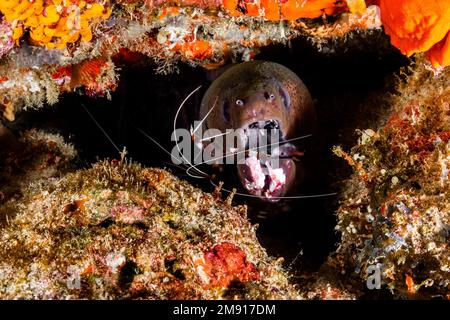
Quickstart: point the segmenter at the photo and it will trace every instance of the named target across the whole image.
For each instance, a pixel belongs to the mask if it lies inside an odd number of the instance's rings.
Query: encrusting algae
[[[9,53],[12,49],[14,47],[13,30],[10,24],[2,18],[0,18],[0,59],[5,55]]]
[[[368,294],[367,281],[373,268],[381,272],[381,289],[387,296],[397,298],[450,298],[450,180],[450,70],[443,67],[450,65],[449,6],[437,1],[364,1],[262,1],[195,0],[149,1],[8,0],[0,2],[0,112],[5,119],[13,120],[15,112],[24,107],[56,103],[60,94],[76,90],[90,96],[106,96],[117,87],[117,61],[141,61],[146,56],[161,64],[160,72],[172,71],[174,62],[180,60],[212,70],[230,60],[252,60],[259,47],[305,36],[319,45],[328,39],[344,38],[353,31],[380,29],[382,23],[393,44],[407,56],[420,53],[394,96],[386,95],[384,102],[392,107],[383,124],[361,130],[358,144],[349,151],[336,147],[334,152],[352,167],[354,173],[344,185],[337,214],[337,230],[341,235],[341,241],[317,274],[305,275],[305,285],[299,288],[292,285],[280,261],[269,257],[256,238],[255,229],[247,219],[246,206],[230,206],[231,199],[221,199],[219,190],[210,194],[195,188],[163,169],[145,168],[124,159],[98,162],[89,169],[75,170],[76,151],[59,136],[29,130],[18,140],[5,140],[5,155],[0,158],[0,298],[105,299],[129,298],[138,299],[356,299]]]
[[[212,194],[202,192],[163,169],[144,168],[136,164],[113,160],[99,162],[91,168],[64,174],[62,170],[52,178],[39,179],[34,175],[34,182],[21,185],[14,191],[4,195],[0,209],[2,228],[0,236],[0,298],[5,299],[205,299],[298,299],[298,292],[289,282],[280,262],[268,256],[257,240],[254,228],[247,219],[245,206],[231,207],[229,199],[222,201],[219,190]],[[55,142],[51,146],[67,149],[66,145]],[[38,172],[54,162],[44,161]],[[56,136],[47,136],[48,141],[54,141]],[[41,154],[46,155],[50,150],[43,148]],[[34,132],[30,137],[46,135]],[[59,154],[58,149],[53,149],[52,154]],[[39,152],[34,159],[42,159]],[[9,159],[14,158],[14,153],[10,153]]]
[[[292,38],[305,37],[315,44],[320,51],[325,43],[339,40],[347,46],[358,46],[358,41],[351,41],[353,32],[369,35],[375,30],[380,31],[383,25],[393,44],[408,56],[425,51],[432,66],[437,70],[450,64],[449,21],[450,7],[436,0],[428,1],[349,0],[345,1],[317,0],[242,0],[198,0],[148,1],[126,0],[0,0],[0,94],[6,97],[0,101],[0,109],[19,110],[28,107],[39,107],[45,103],[54,104],[61,93],[73,91],[81,87],[86,88],[77,92],[109,97],[115,87],[116,67],[113,62],[117,56],[126,57],[123,52],[137,53],[154,61],[158,72],[169,73],[176,70],[176,62],[180,60],[209,69],[217,68],[230,61],[245,61],[252,60],[260,48],[272,44],[287,44]],[[109,77],[89,77],[93,82],[71,81],[72,85],[61,86],[57,83],[60,69],[64,68],[66,78],[77,78],[69,72],[92,60],[108,60]]]
[[[341,243],[331,263],[350,277],[356,276],[362,279],[361,283],[365,283],[371,273],[367,271],[370,266],[379,268],[382,276],[382,288],[391,290],[395,297],[433,297],[450,298],[450,252],[448,247],[450,239],[450,196],[449,191],[450,145],[449,106],[450,96],[450,72],[447,68],[438,77],[418,63],[411,71],[406,81],[400,86],[398,95],[391,98],[392,112],[383,127],[377,131],[370,129],[361,131],[359,142],[348,154],[338,147],[335,152],[346,160],[356,171],[346,185],[340,207],[337,213],[338,220],[337,230],[342,233]]]
[[[344,39],[348,33],[368,30],[380,30],[379,12],[372,7],[366,7],[363,0],[342,1],[338,2],[328,1],[225,1],[207,0],[142,1],[126,0],[117,1],[95,0],[86,1],[74,0],[7,0],[0,3],[0,31],[5,31],[0,38],[0,94],[6,97],[0,103],[0,108],[16,111],[28,107],[41,107],[44,103],[54,104],[62,93],[74,91],[97,96],[108,96],[115,89],[116,71],[115,59],[119,56],[125,58],[138,54],[156,63],[156,71],[163,73],[176,71],[176,63],[180,60],[209,69],[220,67],[229,61],[250,61],[261,47],[271,44],[286,44],[289,40],[301,36],[309,37],[319,48],[322,43],[336,39]],[[79,68],[84,68],[100,61],[107,61],[107,77],[91,75],[80,80],[76,73]]]

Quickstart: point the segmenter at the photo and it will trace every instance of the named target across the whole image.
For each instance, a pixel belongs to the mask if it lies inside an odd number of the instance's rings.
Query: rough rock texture
[[[357,6],[354,2],[364,4],[363,0],[341,1],[307,1],[289,0],[281,4],[281,12],[277,1],[248,2],[242,1],[203,1],[196,0],[152,1],[122,0],[118,1],[98,0],[85,1],[65,0],[37,1],[19,0],[5,0],[0,3],[0,93],[0,111],[6,119],[12,120],[14,112],[25,107],[40,107],[46,103],[54,105],[61,93],[75,91],[93,96],[108,96],[116,87],[120,62],[131,63],[146,63],[153,60],[157,72],[168,73],[176,71],[176,61],[181,61],[211,69],[230,61],[251,60],[260,47],[280,43],[286,44],[290,39],[302,35],[319,44],[330,39],[343,38],[352,31],[380,29],[379,13],[375,7]]]
[[[289,284],[289,277],[278,262],[268,256],[256,239],[254,228],[246,219],[246,207],[233,207],[216,194],[204,193],[160,169],[143,168],[124,160],[99,162],[89,169],[75,171],[73,164],[77,152],[59,136],[31,130],[18,139],[0,127],[0,298],[52,298],[237,299],[294,298],[323,299],[356,299],[375,292],[366,290],[367,269],[374,266],[381,271],[383,297],[408,298],[450,298],[450,257],[449,253],[450,215],[448,171],[450,167],[450,70],[432,69],[421,59],[406,72],[395,96],[376,97],[393,107],[383,123],[361,131],[358,143],[349,153],[337,147],[334,151],[354,168],[354,174],[344,187],[336,229],[343,235],[339,247],[316,274],[302,274],[300,290]],[[288,43],[293,37],[306,36],[320,48],[325,41],[351,38],[351,32],[380,27],[378,7],[364,5],[362,1],[316,1],[317,7],[300,8],[292,6],[296,1],[259,1],[220,1],[212,0],[136,1],[9,0],[0,2],[0,114],[11,121],[18,109],[55,103],[62,92],[76,91],[92,96],[106,96],[117,87],[119,65],[123,63],[147,63],[149,59],[156,63],[158,73],[174,72],[178,60],[212,69],[227,62],[252,59],[259,47],[274,43]],[[440,11],[436,1],[423,2],[430,7],[391,20],[389,15],[417,1],[374,1],[366,4],[380,4],[382,21],[394,44],[406,54],[426,52],[433,65],[445,65],[448,58],[448,7]],[[418,29],[414,22],[428,19],[425,13],[431,13],[431,28]],[[340,46],[355,45],[344,41]]]
[[[394,296],[411,298],[438,297],[450,298],[450,252],[448,247],[450,240],[449,164],[450,146],[449,106],[450,96],[450,71],[446,70],[436,75],[420,63],[410,70],[406,80],[398,89],[398,95],[389,98],[393,109],[384,126],[377,130],[368,129],[361,132],[358,144],[348,153],[339,148],[335,148],[335,153],[344,158],[356,171],[346,185],[344,198],[337,213],[338,221],[337,230],[342,233],[342,240],[336,254],[329,261],[339,273],[345,273],[346,277],[359,277],[360,287],[366,284],[368,266],[377,266],[381,270],[384,289],[389,289]]]
[[[35,130],[26,131],[20,137],[16,137],[6,128],[0,124],[0,204],[8,203],[12,204],[18,197],[21,197],[27,188],[38,180],[50,180],[74,168],[75,161],[77,153],[72,145],[66,143],[61,135],[46,133]],[[6,217],[3,213],[0,217],[0,223]]]
[[[1,224],[0,243],[0,299],[80,299],[115,299],[119,298],[150,299],[292,299],[300,297],[297,291],[288,281],[288,276],[281,266],[281,262],[269,257],[257,241],[254,228],[247,219],[245,206],[231,207],[231,199],[222,200],[219,193],[207,194],[178,179],[163,169],[142,168],[138,165],[121,160],[99,162],[91,168],[68,173],[63,169],[74,155],[73,149],[61,141],[60,137],[31,131],[24,136],[23,152],[11,152],[2,162],[4,185],[9,187],[2,194],[0,209]]]
[[[108,96],[117,86],[119,62],[134,63],[147,63],[149,59],[155,63],[157,72],[170,73],[177,70],[176,63],[181,61],[211,69],[217,68],[229,61],[250,61],[261,47],[271,44],[287,44],[291,39],[302,36],[317,44],[319,50],[323,42],[341,40],[346,46],[359,45],[346,40],[355,32],[369,32],[381,28],[382,22],[394,45],[408,55],[420,52],[426,52],[433,66],[439,68],[449,64],[449,51],[448,20],[450,13],[450,7],[436,0],[430,1],[347,0],[343,1],[323,0],[259,0],[255,1],[237,0],[173,0],[169,1],[111,0],[91,0],[87,1],[69,0],[5,0],[0,3],[0,112],[7,120],[14,120],[14,112],[25,107],[39,107],[43,105],[56,103],[61,93],[75,91],[92,96]]]

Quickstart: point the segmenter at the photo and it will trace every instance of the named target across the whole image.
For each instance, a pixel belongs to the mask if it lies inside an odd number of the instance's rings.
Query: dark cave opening
[[[155,66],[123,66],[120,72],[121,77],[119,87],[110,100],[103,98],[91,98],[74,93],[65,95],[57,105],[38,110],[22,112],[14,123],[6,124],[15,132],[32,127],[60,133],[75,145],[83,164],[87,166],[99,158],[119,158],[118,153],[81,105],[86,107],[100,125],[120,148],[127,147],[129,158],[146,166],[166,167],[181,178],[185,178],[206,191],[213,191],[213,186],[207,181],[198,181],[188,178],[184,171],[172,166],[169,157],[157,146],[138,131],[136,127],[145,131],[170,151],[173,146],[170,137],[175,113],[180,103],[192,90],[201,85],[200,91],[193,96],[186,107],[189,114],[199,105],[203,94],[209,86],[208,74],[202,68],[195,68],[179,63],[179,74],[159,75],[154,73]],[[352,38],[352,47],[348,48],[343,44],[333,44],[334,52],[323,50],[319,52],[316,46],[303,39],[296,39],[287,46],[270,46],[261,50],[256,59],[278,62],[290,68],[303,80],[315,100],[320,126],[325,138],[318,173],[313,182],[301,187],[300,194],[339,193],[340,183],[351,174],[350,168],[332,154],[331,147],[338,144],[349,150],[356,141],[355,129],[366,129],[378,121],[381,113],[380,109],[373,108],[373,102],[368,103],[372,96],[394,90],[389,81],[400,69],[408,64],[408,60],[389,45],[388,39],[383,37],[380,32],[368,37],[361,37],[361,43]],[[334,213],[338,205],[338,196],[287,201],[274,205],[249,200],[241,196],[236,196],[233,201],[238,204],[248,204],[250,221],[259,225],[258,232],[259,239],[270,255],[285,258],[285,266],[291,270],[314,271],[323,263],[329,253],[334,250],[339,238],[334,229],[336,223]],[[220,177],[229,188],[238,187],[238,182],[227,170]],[[186,125],[186,121],[180,121],[178,125]]]

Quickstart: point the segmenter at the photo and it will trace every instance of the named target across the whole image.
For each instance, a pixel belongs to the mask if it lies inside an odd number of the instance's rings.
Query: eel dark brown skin
[[[266,61],[251,61],[232,66],[220,75],[210,86],[203,98],[200,109],[200,118],[204,120],[204,130],[213,128],[225,133],[227,129],[243,129],[247,132],[249,128],[279,130],[281,138],[279,149],[270,151],[282,156],[278,166],[283,170],[284,182],[274,188],[271,184],[277,182],[271,175],[267,174],[261,178],[256,171],[247,152],[245,164],[237,164],[237,170],[242,184],[249,194],[260,197],[266,200],[275,201],[291,193],[295,186],[305,181],[308,171],[308,163],[312,161],[312,157],[314,146],[314,137],[317,132],[317,121],[313,103],[310,93],[300,78],[293,72],[280,64]],[[298,138],[304,136],[308,137],[289,142],[290,139]],[[264,163],[260,163],[260,168],[267,169]]]

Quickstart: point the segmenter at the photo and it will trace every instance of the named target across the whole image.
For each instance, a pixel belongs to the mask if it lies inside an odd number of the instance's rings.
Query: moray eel
[[[243,186],[249,194],[271,201],[276,201],[287,195],[291,194],[295,186],[304,181],[308,171],[307,167],[312,155],[309,151],[313,149],[313,138],[316,131],[316,116],[311,96],[307,88],[298,76],[286,67],[276,63],[264,61],[251,61],[232,66],[220,75],[210,86],[203,97],[200,109],[200,118],[205,119],[203,123],[204,129],[214,128],[224,133],[229,129],[242,129],[240,138],[247,144],[245,155],[245,163],[237,164],[237,170],[239,178]],[[250,152],[248,148],[248,140],[249,129],[279,130],[280,141],[278,146],[268,149],[269,156],[279,156],[279,168],[273,168],[261,157],[261,153]],[[299,137],[312,135],[303,139]]]

